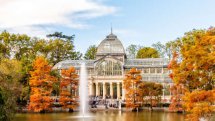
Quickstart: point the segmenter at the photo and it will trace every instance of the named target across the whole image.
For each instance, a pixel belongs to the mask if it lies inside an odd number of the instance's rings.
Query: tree
[[[55,39],[51,39],[48,44],[50,46],[51,52],[50,50],[50,55],[48,57],[51,63],[55,64],[63,60],[70,59],[74,60],[75,58],[76,60],[81,58],[82,54],[81,53],[74,50],[73,39],[74,41],[74,35],[71,36],[63,35],[62,32],[55,32],[54,34],[50,34],[46,36],[48,37],[53,38]]]
[[[145,100],[147,103],[148,101],[150,105],[150,109],[153,110],[153,109],[152,107],[156,105],[160,102],[161,98],[162,91],[163,87],[162,85],[154,82],[144,82],[142,88],[144,98],[145,96]]]
[[[60,97],[59,101],[63,108],[67,108],[70,110],[68,111],[73,111],[73,110],[78,104],[78,99],[77,95],[74,94],[77,93],[78,89],[78,74],[77,76],[76,71],[74,67],[71,67],[67,70],[62,70],[61,74],[62,76],[62,78],[60,84]]]
[[[37,57],[33,64],[33,72],[32,70],[30,74],[31,74],[30,83],[31,91],[30,98],[29,109],[35,112],[40,112],[51,111],[51,106],[53,101],[50,96],[53,89],[53,84],[56,80],[56,78],[55,77],[51,75],[51,67],[45,59],[44,57]]]
[[[173,41],[170,41],[165,44],[165,52],[168,59],[171,60],[173,58],[173,54],[174,52],[178,52],[180,47],[179,45],[179,41],[177,40]]]
[[[159,58],[159,55],[158,51],[153,48],[149,47],[144,47],[138,50],[136,58]]]
[[[202,89],[209,90],[213,89],[213,88],[215,84],[213,76],[214,72],[215,74],[214,62],[215,64],[214,48],[215,40],[214,42],[215,35],[212,31],[214,30],[211,30],[204,34],[200,33],[201,34],[195,34],[195,37],[192,38],[192,40],[186,40],[186,42],[184,42],[184,38],[186,38],[186,34],[185,37],[181,38],[180,51],[178,52],[174,52],[173,57],[169,65],[169,69],[173,70],[172,71],[170,75],[173,81],[177,84],[181,83],[191,91],[195,89]]]
[[[14,55],[14,58],[18,59],[16,60],[21,60],[22,58],[26,56],[29,57],[30,52],[29,54],[29,52],[31,48],[30,45],[31,44],[30,41],[31,38],[28,36],[24,34],[12,34],[10,37],[11,41],[10,43],[11,49],[10,49],[11,55]]]
[[[215,90],[214,88],[215,82],[215,70],[214,66],[215,60],[215,53],[214,49],[215,41],[215,28],[211,28],[205,32],[195,30],[191,32],[186,33],[184,37],[177,39],[179,45],[178,49],[174,51],[172,60],[171,61],[169,65],[169,69],[172,69],[172,74],[171,72],[170,76],[175,84],[181,84],[185,88],[188,90],[188,94],[186,95],[187,97],[189,93],[198,93],[202,94],[202,91],[210,91]],[[200,118],[204,118],[203,114],[206,115],[209,113],[206,111],[200,113],[202,113],[200,116],[198,111],[193,111],[189,108],[185,108],[186,110],[191,112],[192,116],[194,116]],[[195,101],[191,101],[193,106],[193,109],[196,110],[200,108],[198,106],[202,105],[202,100],[199,100]],[[205,106],[214,107],[210,104],[210,100],[203,100]],[[189,103],[189,99],[185,99],[183,103],[184,104],[191,104]],[[206,103],[210,105],[205,105]],[[198,120],[200,119],[194,118]],[[199,98],[201,97],[196,97]]]
[[[164,45],[160,42],[156,42],[158,43],[152,44],[152,47],[158,51],[160,57],[164,58],[165,56],[165,45]]]
[[[0,35],[0,60],[8,58],[9,60],[9,58],[18,60],[21,64],[22,65],[21,72],[23,76],[22,75],[22,79],[18,80],[21,82],[22,86],[22,93],[20,96],[18,104],[19,103],[24,101],[27,103],[29,91],[28,92],[29,85],[28,87],[29,74],[30,76],[29,72],[32,68],[32,66],[31,65],[34,58],[34,54],[32,54],[32,51],[30,37],[24,34],[12,34],[6,31],[3,31]]]
[[[19,80],[22,78],[21,68],[22,69],[21,63],[19,61],[15,60],[3,59],[5,60],[0,60],[0,120],[3,121],[8,121],[12,120],[15,112],[16,102],[16,101],[19,96],[21,91],[20,88]]]
[[[185,88],[184,87],[182,84],[178,84],[176,85],[177,84],[173,85],[170,89],[172,95],[171,98],[171,102],[169,106],[169,110],[174,112],[178,112],[178,111],[182,112],[183,110],[183,101],[182,99],[185,93],[186,91],[187,93],[187,89]]]
[[[173,53],[175,52],[180,55],[177,56],[181,57],[180,52],[182,48],[180,48],[184,46],[182,45],[188,45],[186,46],[192,45],[194,44],[194,40],[195,40],[197,36],[201,36],[205,34],[206,32],[206,30],[200,30],[192,29],[194,30],[185,33],[183,37],[179,38],[175,39],[177,40],[167,42],[165,45],[165,53],[168,58],[171,59],[173,58]]]
[[[36,57],[39,56],[44,56],[51,64],[55,64],[59,62],[60,61],[67,59],[80,59],[82,55],[80,52],[75,51],[73,43],[74,36],[68,36],[58,33],[53,33],[57,35],[55,38],[54,35],[50,35],[51,39],[46,39],[32,38],[27,35],[23,34],[16,34],[10,33],[6,31],[4,31],[0,33],[0,60],[9,59],[14,59],[19,60],[22,66],[21,72],[23,76],[22,75],[22,79],[18,80],[21,82],[22,87],[22,91],[20,96],[17,102],[20,105],[25,105],[29,99],[30,88],[29,85],[30,71],[33,69],[32,64]]]
[[[139,106],[140,108],[140,103],[141,103],[143,99],[142,94],[143,96],[142,86],[142,82],[141,80],[142,78],[140,74],[140,70],[135,69],[137,68],[132,68],[126,75],[125,79],[123,81],[124,87],[122,88],[125,88],[126,92],[125,98],[126,102],[126,107],[129,108],[133,108],[131,109],[136,110]]]
[[[69,42],[65,42],[64,40],[58,39],[53,40],[49,41],[49,44],[51,47],[52,48],[50,54],[51,55],[50,58],[51,63],[55,64],[63,60],[68,59],[69,59],[71,55],[73,52],[74,46]]]
[[[52,37],[60,39],[64,39],[72,41],[74,40],[75,35],[69,36],[65,35],[61,32],[54,32],[53,34],[49,34],[46,36],[50,38],[51,37]]]
[[[10,46],[11,48],[10,43],[11,42],[10,35],[11,37],[10,33],[6,32],[8,31],[3,31],[0,35],[0,59],[8,58],[9,60],[10,56],[10,48],[11,50]]]
[[[203,90],[196,90],[190,93],[191,92],[188,92],[186,93],[183,100],[185,101],[184,106],[187,112],[191,113],[189,114],[188,114],[187,118],[191,121],[199,121],[201,119],[209,121],[213,114],[215,110],[215,107],[213,106],[215,99],[215,90],[211,90],[207,91]]]
[[[91,45],[87,50],[85,54],[84,59],[88,60],[92,59],[92,60],[96,58],[97,47],[95,45]]]
[[[134,59],[136,57],[137,53],[137,51],[141,48],[143,48],[141,46],[137,46],[137,45],[132,44],[130,45],[126,48],[128,58]]]
[[[32,53],[37,56],[43,56],[47,58],[50,63],[54,65],[55,64],[61,61],[68,59],[72,59],[72,60],[76,59],[80,59],[82,55],[81,54],[80,52],[76,52],[74,49],[74,46],[72,42],[69,41],[71,40],[65,40],[57,38],[53,39],[47,39],[49,40],[41,39],[34,39],[32,42]]]
[[[33,52],[35,56],[43,56],[47,58],[50,58],[50,53],[52,52],[53,48],[50,42],[51,40],[40,39],[34,38],[32,41],[32,52]]]

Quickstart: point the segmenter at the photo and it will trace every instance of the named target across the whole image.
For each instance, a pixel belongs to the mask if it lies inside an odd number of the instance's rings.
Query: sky
[[[184,33],[194,29],[206,29],[211,26],[215,26],[215,0],[0,0],[0,31],[6,30],[13,33],[27,34],[31,36],[37,36],[35,37],[45,38],[47,34],[53,33],[56,31],[62,32],[66,35],[75,35],[74,45],[76,50],[84,53],[90,45],[97,45],[110,33],[112,25],[114,35],[115,33],[121,41],[125,48],[131,44],[134,44],[144,46],[150,46],[154,43],[160,42],[164,44],[169,41],[174,40],[179,37],[183,36]]]

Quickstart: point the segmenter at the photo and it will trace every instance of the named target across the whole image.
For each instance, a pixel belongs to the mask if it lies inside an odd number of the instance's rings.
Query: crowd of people
[[[101,96],[92,96],[91,98],[90,96],[89,105],[91,105],[91,108],[97,108],[98,105],[104,105],[106,109],[111,108],[119,108],[121,102],[119,101],[121,100],[115,99],[111,99],[111,97],[110,96],[106,96],[105,100],[104,98],[103,100]]]

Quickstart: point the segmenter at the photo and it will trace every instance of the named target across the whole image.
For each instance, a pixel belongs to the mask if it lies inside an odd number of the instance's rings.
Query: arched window
[[[105,60],[97,64],[96,68],[97,74],[97,75],[102,76],[107,76],[122,75],[122,67],[120,63],[121,62],[116,62],[108,60]]]

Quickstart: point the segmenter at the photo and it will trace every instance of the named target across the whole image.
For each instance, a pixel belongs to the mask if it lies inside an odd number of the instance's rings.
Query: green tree
[[[22,87],[23,89],[22,94],[20,100],[25,99],[23,100],[27,101],[28,96],[28,89],[27,91],[28,86],[29,70],[31,70],[32,56],[35,54],[32,54],[32,48],[31,44],[30,37],[24,34],[12,34],[6,31],[3,31],[0,35],[0,59],[11,58],[18,60],[19,60],[22,66],[22,68],[21,72],[23,76],[22,75],[22,79],[19,80],[23,86]]]
[[[10,58],[10,51],[11,53],[10,49],[11,50],[10,46],[11,48],[10,43],[10,38],[11,34],[6,31],[3,31],[0,35],[0,59],[9,58]]]
[[[149,47],[144,47],[138,50],[136,58],[159,58],[159,54],[157,50],[153,48]]]
[[[19,96],[21,91],[19,81],[22,77],[21,68],[22,70],[21,64],[19,61],[15,60],[4,59],[0,61],[0,120],[3,121],[11,121],[13,118],[15,111],[16,104],[16,100]]]
[[[152,47],[156,49],[159,53],[159,56],[163,58],[165,57],[165,45],[164,45],[160,42],[156,42],[158,43],[152,44]]]
[[[82,55],[80,52],[76,51],[75,51],[73,43],[74,37],[74,35],[71,36],[63,35],[62,32],[55,32],[54,34],[50,34],[46,36],[54,39],[49,40],[49,44],[48,42],[49,47],[47,47],[51,49],[50,54],[48,57],[51,63],[54,64],[55,64],[63,60],[69,59],[76,60],[80,59]]]
[[[61,32],[55,32],[52,34],[48,34],[47,37],[52,37],[60,39],[64,39],[72,41],[74,40],[75,35],[70,36],[66,35],[65,35]]]
[[[168,58],[171,59],[173,58],[173,54],[175,51],[178,55],[179,54],[178,56],[181,58],[180,52],[183,46],[185,45],[189,46],[194,44],[194,39],[195,41],[196,37],[204,35],[206,32],[206,30],[200,30],[192,29],[194,30],[185,33],[183,37],[179,38],[175,39],[177,40],[167,42],[165,45],[165,53]]]
[[[49,43],[48,43],[51,49],[50,54],[51,55],[47,57],[49,60],[53,65],[63,60],[72,59],[72,60],[77,59],[78,59],[82,56],[81,55],[79,52],[75,52],[74,49],[73,43],[72,45],[69,41],[65,41],[61,39],[56,39],[54,40],[50,40]]]
[[[30,45],[30,39],[32,39],[28,36],[24,34],[20,35],[21,34],[12,34],[10,38],[11,38],[11,43],[10,41],[11,49],[11,55],[13,55],[15,59],[20,60],[23,58],[21,57],[29,56],[30,52],[29,52],[31,48]]]
[[[126,48],[127,53],[127,57],[133,59],[136,57],[137,51],[141,48],[143,48],[141,46],[137,46],[137,45],[132,44],[130,45]]]
[[[91,45],[87,50],[85,54],[84,59],[88,60],[93,59],[91,60],[95,59],[96,55],[97,49],[96,45]]]

